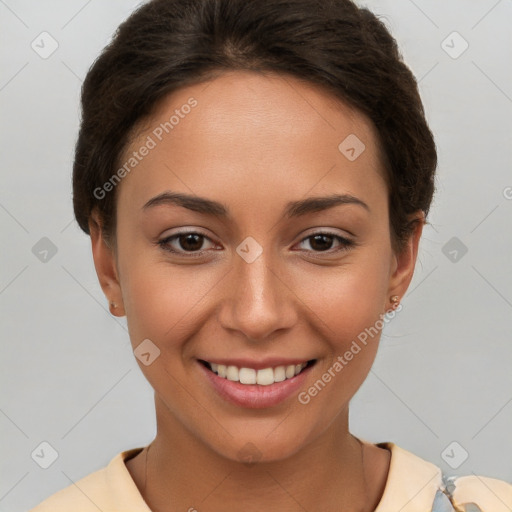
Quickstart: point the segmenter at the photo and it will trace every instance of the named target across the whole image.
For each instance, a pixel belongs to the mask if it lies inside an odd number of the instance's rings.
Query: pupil
[[[180,236],[180,244],[183,249],[192,251],[200,249],[202,244],[202,235],[196,234],[189,234]],[[182,243],[184,239],[186,243]],[[195,240],[195,245],[194,243]]]
[[[327,244],[320,242],[319,246],[316,247],[316,249],[321,250],[328,250],[332,244],[332,236],[328,235],[316,235],[312,237],[311,245],[315,250],[315,245],[319,240],[323,240],[325,242],[326,238],[328,240]]]
[[[202,235],[196,234],[189,234],[180,236],[180,244],[183,249],[192,251],[200,249],[202,244]],[[330,249],[330,247],[332,244],[332,236],[328,235],[316,235],[312,237],[311,244],[313,248],[321,251]],[[183,243],[184,239],[186,241]]]

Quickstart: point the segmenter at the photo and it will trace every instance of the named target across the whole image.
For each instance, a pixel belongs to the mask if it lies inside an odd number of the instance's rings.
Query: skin
[[[107,298],[117,304],[112,314],[126,315],[133,349],[147,338],[160,348],[160,356],[148,367],[136,360],[155,392],[157,434],[149,452],[146,483],[145,450],[125,464],[152,511],[186,510],[211,511],[260,510],[374,510],[381,497],[389,470],[390,452],[367,442],[363,449],[348,428],[349,402],[367,376],[376,355],[380,335],[375,337],[305,406],[294,395],[277,406],[260,410],[237,407],[218,396],[199,370],[197,358],[246,357],[257,359],[272,356],[318,359],[303,389],[307,389],[324,374],[360,334],[391,309],[390,296],[403,297],[412,278],[424,220],[422,212],[413,215],[420,220],[401,254],[392,251],[388,212],[388,195],[373,123],[319,88],[288,76],[237,71],[182,89],[165,98],[151,119],[145,121],[123,157],[138,149],[149,134],[192,96],[199,102],[118,185],[116,243],[112,248],[105,243],[100,218],[95,213],[90,221],[93,255],[99,281]],[[165,191],[193,194],[223,203],[232,213],[231,221],[168,204],[143,209],[145,202]],[[364,201],[371,211],[353,203],[291,219],[283,218],[283,209],[289,201],[346,192]],[[207,235],[196,243],[203,257],[187,259],[187,240],[174,239],[169,245],[186,256],[166,252],[157,242],[177,232],[179,227]],[[367,148],[355,161],[349,161],[337,147],[350,134],[356,134]],[[264,250],[256,260],[248,264],[235,250],[248,235],[254,238]],[[327,230],[357,243],[336,253],[342,243],[329,237],[323,247],[307,236]],[[249,443],[257,447],[260,459],[252,467],[240,462],[238,452]]]

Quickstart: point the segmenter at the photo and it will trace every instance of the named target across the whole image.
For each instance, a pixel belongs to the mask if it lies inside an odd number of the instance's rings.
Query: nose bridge
[[[279,261],[270,249],[264,249],[254,240],[249,237],[239,245],[233,262],[234,268],[229,282],[226,289],[226,293],[221,315],[221,322],[224,328],[239,330],[248,338],[255,340],[262,340],[272,335],[273,331],[291,326],[294,319],[293,306],[288,290],[279,274]]]

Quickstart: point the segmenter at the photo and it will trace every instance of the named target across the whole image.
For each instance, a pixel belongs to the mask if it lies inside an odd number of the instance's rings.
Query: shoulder
[[[444,477],[444,492],[449,497],[455,508],[465,512],[510,512],[512,509],[512,484],[503,480],[488,477],[479,475],[464,475],[466,476]]]
[[[391,451],[391,460],[388,478],[382,499],[375,512],[386,512],[397,508],[403,512],[419,512],[427,510],[434,512],[512,512],[512,484],[505,481],[484,476],[474,475],[446,476],[438,466],[390,442],[376,443],[380,448],[385,448]]]
[[[124,462],[139,452],[143,449],[139,447],[119,453],[111,460],[107,466],[87,475],[50,496],[28,512],[96,512],[100,510],[105,512],[122,511],[130,510],[139,512],[151,512],[139,492]]]
[[[107,490],[106,468],[103,468],[86,476],[53,494],[28,512],[68,512],[72,510],[75,512],[96,512],[105,509],[105,505]]]

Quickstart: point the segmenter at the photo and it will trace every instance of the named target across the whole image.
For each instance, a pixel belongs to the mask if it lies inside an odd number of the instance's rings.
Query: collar
[[[382,442],[375,445],[391,451],[390,467],[384,492],[375,512],[397,512],[424,512],[432,509],[437,490],[443,486],[442,475],[440,468],[391,442]],[[133,457],[143,450],[143,446],[118,453],[106,467],[106,476],[108,487],[111,491],[111,501],[120,510],[127,512],[151,512],[134,482],[125,464],[125,460]]]
[[[133,457],[142,451],[145,447],[137,447],[120,453],[114,457],[106,467],[106,473],[107,487],[110,491],[110,498],[112,503],[116,510],[121,510],[124,512],[151,512],[151,510],[141,495],[126,466],[124,461]]]
[[[391,442],[382,442],[375,445],[391,451],[390,467],[386,484],[383,494],[375,512],[388,512],[392,511],[409,512],[423,512],[432,510],[432,506],[438,490],[443,486],[441,469],[429,462],[402,448]]]

